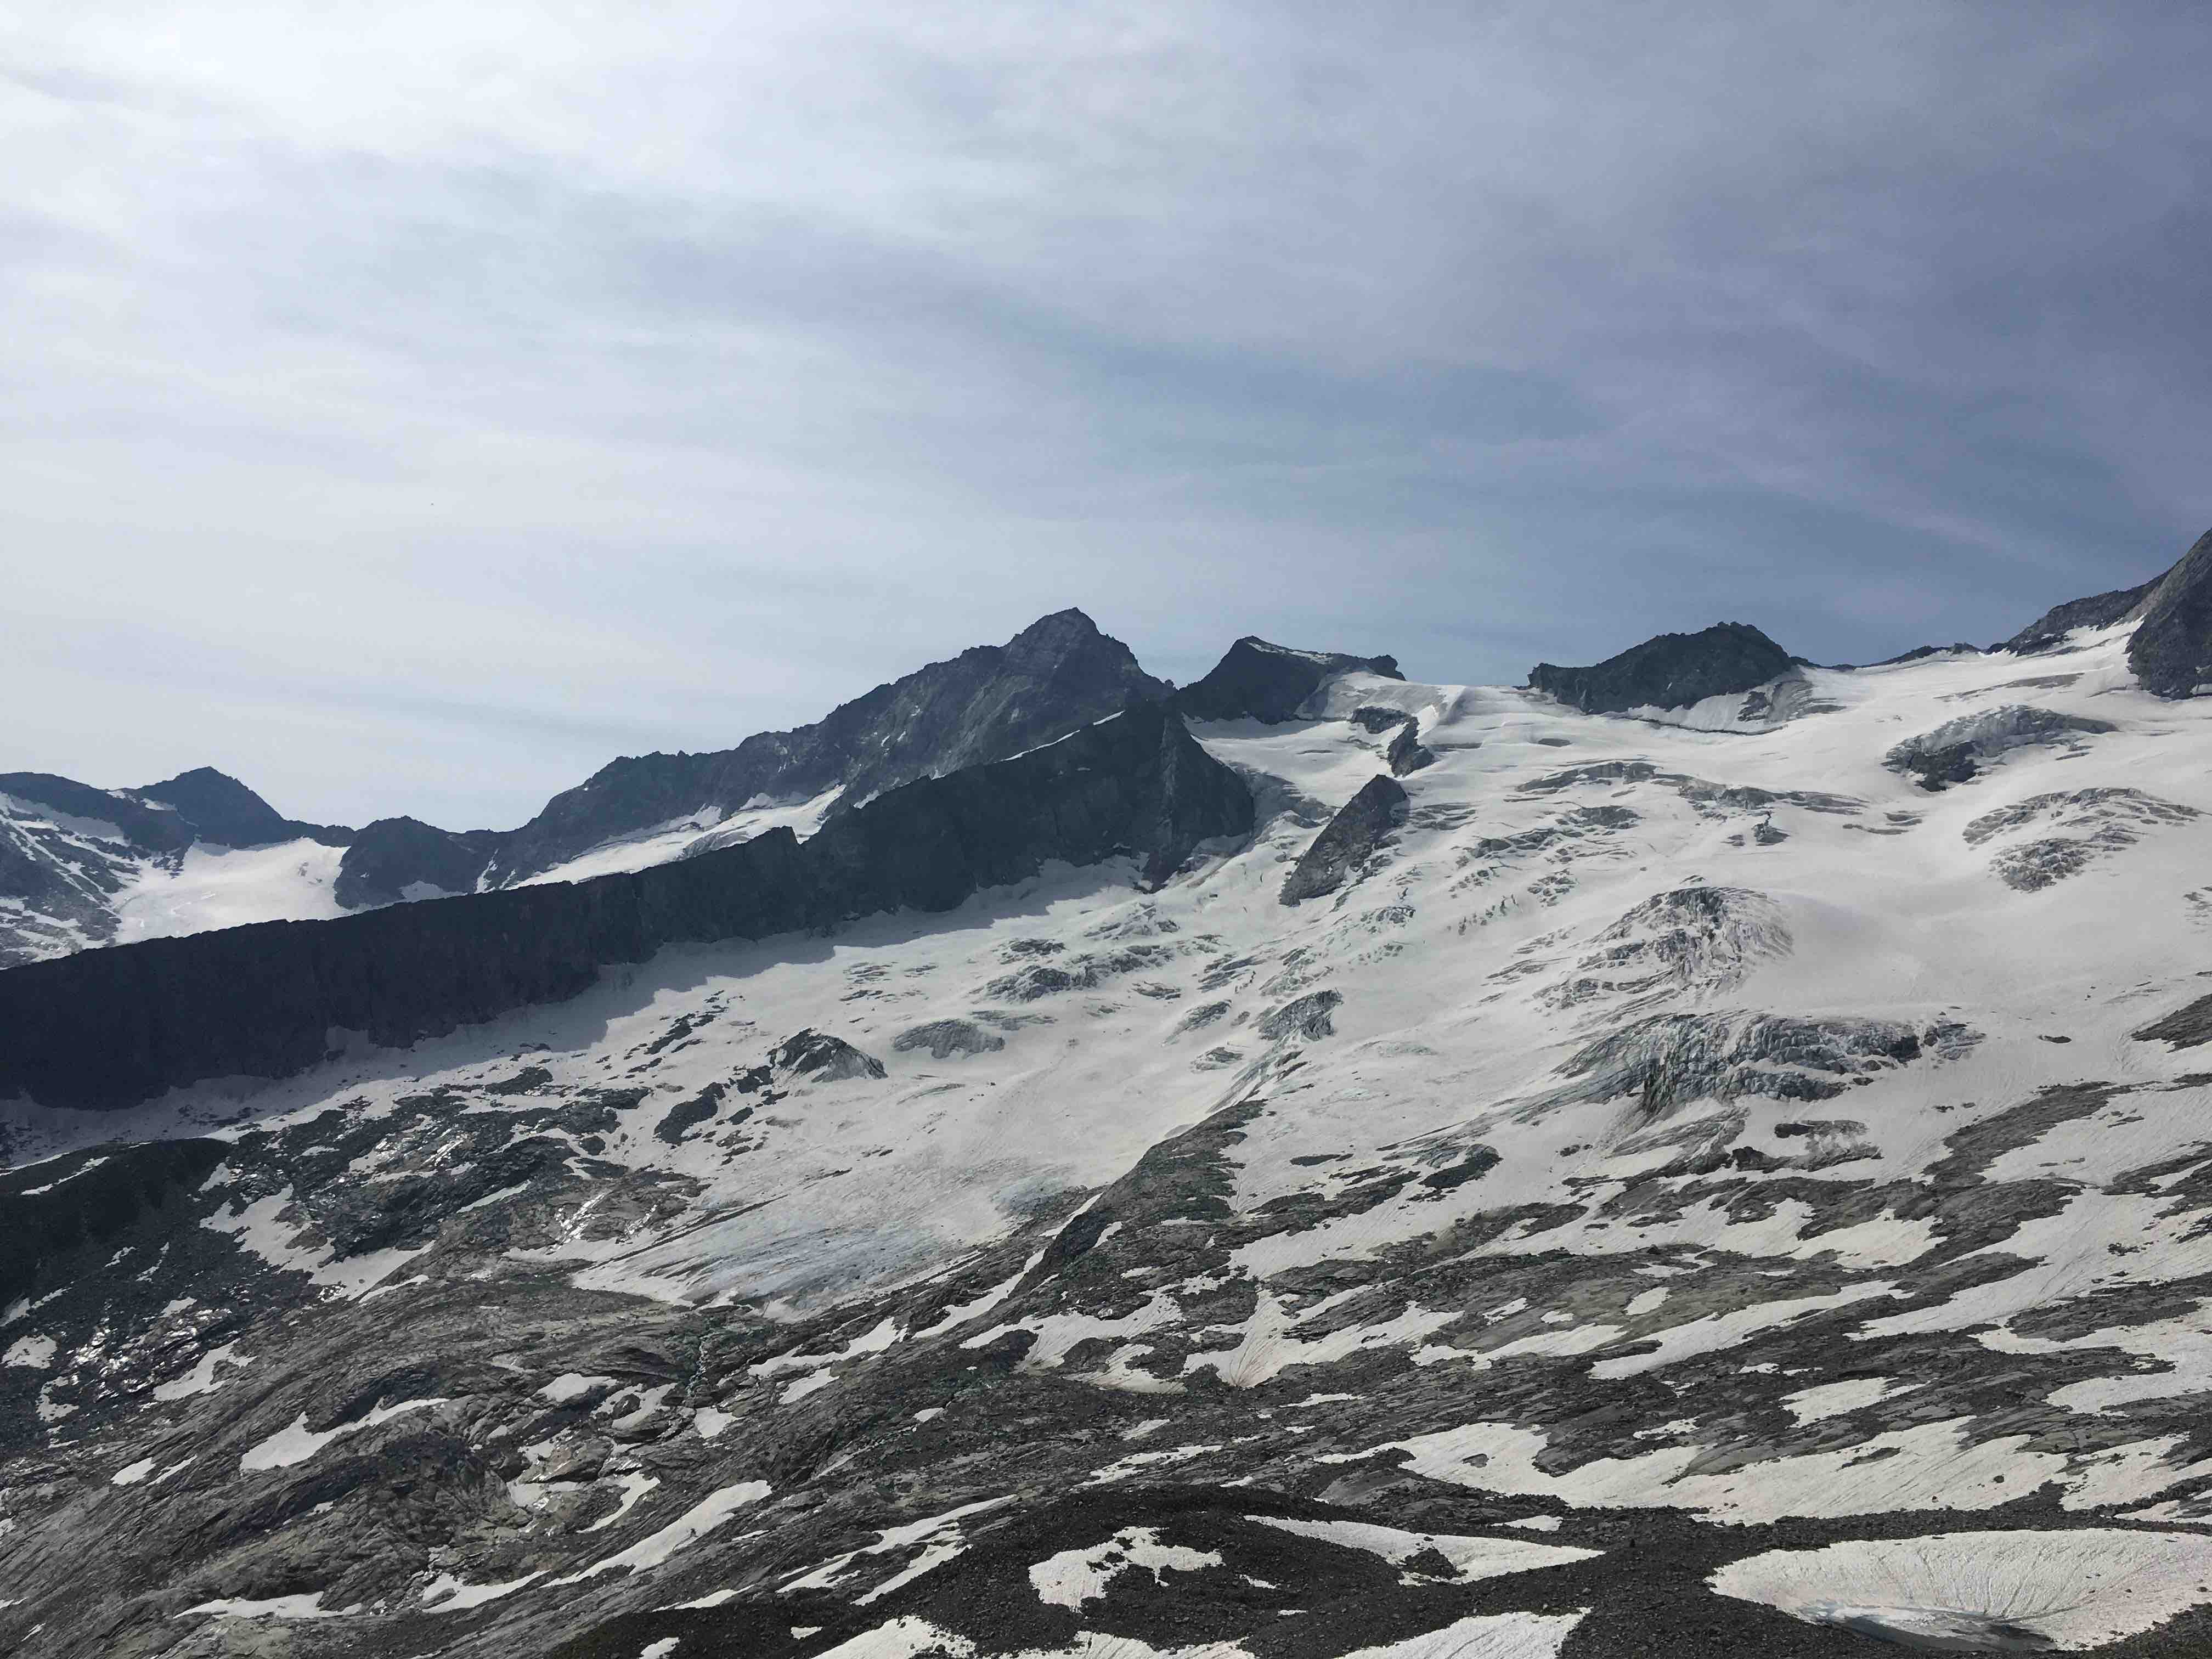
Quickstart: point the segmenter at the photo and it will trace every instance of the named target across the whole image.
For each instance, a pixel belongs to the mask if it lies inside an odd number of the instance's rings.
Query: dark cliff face
[[[841,788],[840,810],[848,810],[897,785],[1017,754],[1109,715],[1131,702],[1164,699],[1172,688],[1145,673],[1124,643],[1104,635],[1081,611],[1069,610],[1042,618],[1003,646],[977,647],[870,691],[810,726],[752,736],[729,751],[618,758],[575,788],[555,796],[535,818],[513,832],[447,832],[383,840],[342,868],[337,889],[342,903],[374,902],[348,893],[395,892],[419,880],[449,889],[506,885],[554,867],[600,844],[698,814],[707,823],[756,799],[796,803]]]
[[[1410,809],[1407,792],[1390,776],[1377,774],[1339,811],[1299,859],[1280,891],[1280,902],[1286,907],[1335,891],[1358,866],[1364,863],[1405,820]]]
[[[246,785],[211,768],[199,768],[134,792],[143,798],[172,806],[199,840],[234,848],[256,847],[306,837],[330,846],[345,845],[354,832],[344,827],[308,823],[285,818]]]
[[[1528,686],[1590,714],[1617,713],[1641,707],[1683,708],[1709,696],[1743,692],[1791,672],[1796,665],[1788,653],[1753,626],[1739,623],[1722,623],[1694,634],[1662,634],[1593,666],[1567,667],[1540,663],[1530,672]]]
[[[1316,690],[1329,680],[1348,672],[1362,671],[1399,680],[1404,678],[1393,656],[1363,658],[1341,653],[1304,651],[1275,645],[1253,635],[1239,639],[1209,674],[1177,694],[1177,704],[1189,718],[1202,720],[1253,719],[1272,724],[1289,720]]]
[[[2145,689],[2163,698],[2193,696],[2212,684],[2212,532],[2208,532],[2150,590],[2140,604],[2140,619],[2128,647],[2129,664]]]
[[[1200,749],[1163,703],[1150,701],[1017,758],[904,785],[832,823],[803,845],[786,829],[690,860],[628,874],[395,906],[331,921],[270,923],[89,952],[0,972],[0,1096],[20,1094],[52,1106],[115,1109],[209,1077],[289,1075],[321,1061],[335,1032],[363,1032],[378,1043],[401,1044],[582,992],[607,964],[641,961],[667,944],[767,937],[901,908],[947,910],[981,889],[1027,878],[1049,860],[1087,866],[1121,854],[1138,857],[1148,881],[1164,879],[1205,840],[1249,833],[1254,808],[1243,782]]]

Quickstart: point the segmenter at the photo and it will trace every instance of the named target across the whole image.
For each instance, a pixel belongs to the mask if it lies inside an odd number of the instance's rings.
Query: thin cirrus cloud
[[[2057,599],[2142,579],[2212,519],[2203,468],[2206,81],[2212,38],[2195,8],[1654,7],[390,5],[372,17],[240,3],[182,9],[88,4],[13,27],[0,95],[13,166],[0,181],[0,299],[13,323],[0,382],[0,506],[10,553],[9,765],[124,784],[212,762],[303,817],[510,824],[617,751],[722,746],[1076,603],[1163,673],[1191,678],[1239,633],[1396,654],[1420,678],[1516,681],[1533,659],[1589,660],[1658,629],[1741,616],[1820,660],[2003,634]]]

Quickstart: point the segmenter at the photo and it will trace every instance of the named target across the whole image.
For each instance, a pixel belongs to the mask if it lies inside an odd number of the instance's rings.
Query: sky
[[[71,2],[0,17],[1,767],[128,786],[213,763],[300,818],[356,823],[404,812],[450,827],[509,827],[617,754],[725,748],[1073,604],[1176,681],[1197,678],[1237,635],[1397,657],[1416,680],[1519,684],[1534,661],[1591,662],[1657,632],[1744,619],[1817,661],[1870,661],[1923,642],[2002,638],[2055,602],[2146,580],[2211,524],[2212,15],[2191,3],[1429,4],[745,1],[336,5]]]

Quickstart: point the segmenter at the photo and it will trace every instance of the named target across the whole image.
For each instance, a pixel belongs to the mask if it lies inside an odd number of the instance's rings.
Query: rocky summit
[[[1808,665],[1742,623],[1663,638],[1517,689],[1407,680],[1394,659],[1239,641],[1205,680],[1175,692],[1073,613],[820,728],[623,777],[586,862],[524,878],[412,877],[405,859],[450,854],[430,826],[270,846],[362,849],[363,903],[80,938],[0,974],[0,1647],[64,1659],[462,1656],[464,1659],[1826,1659],[1888,1652],[2212,1653],[2211,716],[2203,543],[2163,578],[2054,611],[1999,649],[1934,648],[1867,669]],[[0,779],[19,840],[134,894],[253,850],[216,839],[223,791],[113,791]],[[866,744],[908,720],[918,746],[869,760]]]

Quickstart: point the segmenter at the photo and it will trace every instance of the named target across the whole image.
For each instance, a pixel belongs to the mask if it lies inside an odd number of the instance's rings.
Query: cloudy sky
[[[1533,660],[1590,661],[1657,631],[1742,617],[1818,659],[1869,660],[1923,641],[2001,637],[2056,600],[2143,580],[2210,524],[2212,21],[2188,3],[1402,4],[659,3],[73,3],[0,20],[0,546],[5,547],[0,765],[125,785],[214,763],[301,817],[507,826],[617,752],[724,747],[1073,603],[1179,681],[1197,677],[1236,635],[1397,655],[1417,679],[1518,682]]]

